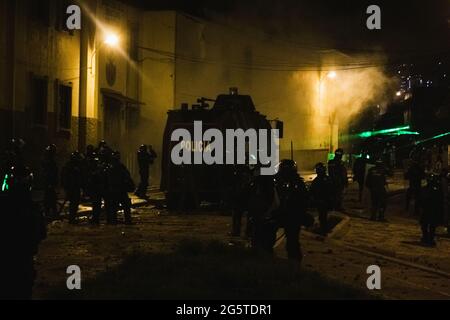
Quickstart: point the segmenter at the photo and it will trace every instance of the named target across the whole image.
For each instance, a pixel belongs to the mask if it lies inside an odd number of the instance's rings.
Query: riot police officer
[[[136,191],[135,195],[142,198],[146,198],[147,189],[149,185],[149,166],[153,163],[157,156],[151,145],[148,147],[145,145],[141,145],[137,153],[138,164],[139,168],[140,182]]]
[[[101,153],[105,154],[106,153],[110,153],[112,152],[111,148],[110,148],[105,140],[101,140],[98,144],[97,149],[95,150],[97,154],[101,154]]]
[[[370,191],[372,208],[371,211],[371,220],[385,221],[385,213],[387,205],[387,182],[386,177],[387,173],[382,160],[379,159],[375,161],[375,166],[369,169],[366,180],[366,186]]]
[[[120,153],[117,151],[113,151],[110,164],[106,170],[106,194],[107,202],[108,224],[117,224],[117,213],[120,204],[124,211],[124,219],[126,224],[131,224],[131,201],[127,193],[134,190],[134,184],[127,168],[120,162]]]
[[[0,170],[1,170],[2,175],[6,174],[10,169],[10,168],[14,166],[17,161],[21,162],[23,160],[22,157],[22,153],[25,143],[22,139],[18,138],[13,138],[8,141],[7,147],[5,151],[2,155],[1,164]]]
[[[417,158],[413,158],[410,166],[404,176],[409,182],[409,187],[406,193],[406,206],[405,208],[408,212],[411,199],[414,199],[414,212],[417,216],[419,213],[420,201],[421,197],[422,181],[425,177],[425,173],[424,169],[420,163]]]
[[[253,179],[249,189],[248,204],[248,213],[250,228],[250,238],[252,248],[266,253],[273,254],[273,249],[276,239],[276,234],[278,227],[278,222],[276,218],[276,211],[280,204],[278,195],[275,187],[274,178],[271,176],[256,175]]]
[[[340,148],[335,151],[335,155],[333,159],[328,162],[328,173],[330,177],[333,182],[335,190],[335,194],[334,209],[339,211],[343,211],[343,196],[345,188],[348,186],[347,170],[343,163],[342,158],[344,153],[343,149]]]
[[[44,152],[44,157],[42,165],[43,172],[44,194],[44,212],[46,217],[58,218],[58,211],[56,205],[57,197],[56,193],[56,189],[58,182],[58,168],[55,157],[56,155],[56,145],[52,144],[47,146]]]
[[[332,209],[333,206],[334,192],[333,184],[330,177],[326,173],[326,166],[322,163],[318,163],[315,167],[316,172],[317,176],[313,181],[310,188],[310,192],[312,203],[318,210],[320,226],[321,231],[322,235],[326,235],[328,232],[328,211]]]
[[[239,237],[241,233],[242,216],[247,210],[247,199],[252,176],[251,171],[249,167],[245,165],[240,165],[234,167],[233,174],[233,178],[231,194],[232,225],[232,229],[231,234],[233,236]],[[249,224],[247,223],[246,235],[249,236],[249,229],[248,231]]]
[[[9,169],[4,169],[4,174],[0,191],[0,207],[9,214],[2,215],[2,223],[4,223],[4,227],[0,233],[0,243],[2,246],[2,261],[0,265],[0,271],[3,276],[0,287],[0,299],[17,299],[22,300],[27,299],[31,299],[33,286],[36,274],[34,267],[34,255],[37,254],[39,244],[46,236],[46,229],[42,213],[37,206],[32,200],[31,191],[33,176],[29,169],[24,165],[20,149],[9,150],[12,161],[9,164]]]
[[[302,178],[298,175],[296,163],[292,160],[282,160],[279,165],[278,171],[275,178],[276,189],[280,200],[280,205],[277,211],[279,224],[284,228],[286,239],[286,247],[288,258],[301,263],[303,256],[299,240],[301,226],[305,226],[309,227],[313,225],[315,219],[307,212],[308,204],[308,192],[305,184]]]
[[[366,167],[367,157],[366,153],[363,152],[361,156],[356,159],[353,166],[353,180],[357,182],[358,184],[358,197],[360,202],[362,201],[362,197],[363,193]]]
[[[91,223],[96,225],[100,223],[100,218],[102,201],[102,197],[104,197],[105,181],[105,169],[98,157],[93,146],[89,145],[86,150],[85,163],[84,170],[86,170],[85,177],[85,182],[84,184],[86,193],[88,196],[93,208],[92,215]]]
[[[436,246],[435,237],[436,227],[443,222],[443,218],[445,205],[445,191],[442,176],[438,174],[432,173],[427,180],[427,184],[423,192],[422,212],[420,222],[422,233],[422,243],[431,246]]]
[[[81,190],[83,186],[83,180],[82,159],[80,154],[77,150],[71,154],[70,159],[65,165],[62,170],[61,178],[62,184],[66,194],[66,198],[69,202],[69,224],[76,224],[76,217],[81,198]]]

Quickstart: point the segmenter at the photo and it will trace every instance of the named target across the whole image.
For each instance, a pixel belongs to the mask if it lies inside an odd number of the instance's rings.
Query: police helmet
[[[326,173],[326,166],[321,162],[320,162],[315,165],[315,170],[317,174],[322,173]]]
[[[111,155],[112,157],[112,159],[119,161],[120,161],[121,157],[121,156],[120,152],[116,150],[117,151],[113,151]]]
[[[144,152],[148,150],[146,145],[144,144],[143,144],[139,147],[139,151],[142,152]]]
[[[11,138],[8,144],[8,149],[11,151],[16,152],[20,152],[23,148],[25,145],[25,141],[19,138]]]
[[[27,167],[21,166],[17,167],[13,165],[6,173],[2,178],[1,185],[1,192],[18,193],[25,192],[29,192],[32,188],[33,178],[33,174],[29,171]]]
[[[51,144],[49,145],[45,148],[45,152],[52,155],[56,154],[57,148],[55,144]]]
[[[101,140],[98,145],[98,147],[99,149],[107,147],[107,142],[105,140]]]
[[[71,153],[70,159],[73,161],[80,161],[82,159],[81,156],[80,152],[79,151],[75,151]]]
[[[297,172],[297,165],[295,161],[294,160],[286,159],[282,159],[278,166],[278,173],[282,175],[296,174]]]
[[[86,151],[87,154],[91,154],[95,152],[95,147],[91,144],[89,144],[88,146],[87,144]]]
[[[436,173],[432,173],[428,175],[427,180],[427,187],[431,188],[434,190],[440,189],[441,185],[441,182],[440,175],[434,174]]]

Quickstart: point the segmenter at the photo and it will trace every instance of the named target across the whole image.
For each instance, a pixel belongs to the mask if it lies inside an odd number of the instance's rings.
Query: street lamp
[[[332,147],[333,126],[334,124],[336,113],[337,112],[333,111],[332,114],[330,110],[329,119],[330,130],[329,143],[329,153],[333,152]],[[322,95],[324,94],[323,92],[325,88],[323,88],[324,84],[323,79],[324,81],[324,75],[320,73],[319,80],[319,109],[322,110],[323,108],[323,102]],[[326,77],[331,80],[336,79],[337,75],[336,71],[330,71],[326,73]]]
[[[114,33],[109,33],[105,36],[104,43],[110,47],[116,47],[118,45],[119,41],[119,37]]]
[[[332,79],[336,78],[337,74],[335,71],[330,71],[329,73],[328,71],[327,77],[331,79]]]
[[[119,37],[116,33],[112,32],[106,32],[104,38],[104,39],[97,49],[96,47],[92,53],[91,60],[91,64],[89,68],[91,71],[91,75],[92,73],[93,65],[93,61],[94,57],[98,50],[99,50],[105,45],[111,48],[115,48],[118,47],[120,41]]]
[[[319,79],[319,108],[322,109],[322,91],[324,91],[323,88],[324,82],[323,84],[324,76],[325,75],[320,74]],[[331,80],[335,79],[337,77],[337,73],[334,71],[330,71],[326,73],[326,77]]]

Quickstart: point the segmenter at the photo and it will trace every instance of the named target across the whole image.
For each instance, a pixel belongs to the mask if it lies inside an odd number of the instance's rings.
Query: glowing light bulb
[[[104,42],[109,46],[114,47],[118,45],[119,41],[119,39],[117,35],[113,33],[111,33],[106,35],[105,40]]]

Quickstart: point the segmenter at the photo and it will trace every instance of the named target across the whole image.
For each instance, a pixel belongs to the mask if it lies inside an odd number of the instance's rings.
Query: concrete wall
[[[270,119],[278,118],[284,121],[284,138],[280,143],[283,156],[289,150],[291,140],[298,155],[312,153],[296,160],[300,163],[302,169],[310,168],[318,161],[325,161],[324,152],[314,152],[314,150],[328,149],[331,141],[336,141],[336,137],[330,140],[330,132],[337,136],[337,128],[332,129],[329,122],[329,112],[319,97],[319,88],[324,76],[316,71],[301,71],[289,70],[281,71],[266,66],[268,62],[274,65],[281,61],[288,65],[317,61],[316,69],[319,65],[320,58],[293,46],[257,33],[251,33],[238,29],[200,20],[181,14],[177,14],[177,32],[176,89],[175,103],[177,107],[183,102],[194,103],[199,96],[214,98],[220,93],[226,93],[229,87],[238,87],[241,93],[251,95],[258,110]]]
[[[145,105],[141,106],[141,114],[139,129],[136,135],[136,143],[141,144],[151,144],[157,153],[159,158],[152,167],[151,176],[157,184],[160,177],[161,165],[162,138],[167,118],[167,111],[175,106],[174,95],[177,89],[175,82],[178,72],[175,68],[173,57],[175,53],[177,45],[175,41],[176,19],[176,13],[172,11],[144,12],[141,19],[140,46],[148,49],[140,49],[140,67],[142,71],[141,75],[140,94],[139,100],[143,101]]]
[[[0,123],[2,134],[0,140],[0,147],[2,147],[6,144],[7,134],[12,132],[13,128],[12,119],[13,91],[13,70],[14,40],[14,15],[9,14],[15,9],[12,1],[0,1],[0,91],[2,94],[2,99],[0,99]]]
[[[24,138],[27,143],[26,150],[30,157],[31,166],[37,166],[43,147],[49,143],[55,143],[59,146],[61,158],[66,156],[69,151],[77,147],[77,128],[79,77],[79,33],[72,34],[55,29],[58,0],[50,1],[48,24],[43,24],[39,21],[32,18],[32,0],[18,0],[14,2],[6,1],[1,2],[0,14],[5,16],[0,19],[5,26],[0,29],[1,39],[0,48],[1,56],[0,89],[6,98],[0,104],[2,122],[7,122],[7,129],[2,129],[2,137],[8,138],[15,136]],[[33,124],[31,116],[31,108],[32,98],[30,89],[32,76],[43,77],[47,80],[48,95],[47,104],[47,123],[43,127]],[[57,125],[57,110],[55,106],[55,84],[56,80],[72,87],[72,130],[68,132],[61,132]]]
[[[145,103],[138,106],[140,121],[133,127],[126,127],[116,148],[122,151],[124,160],[132,171],[136,171],[135,153],[140,143],[152,144],[161,157],[162,137],[169,109],[178,108],[182,102],[195,103],[198,97],[215,98],[218,94],[227,92],[230,87],[238,87],[241,93],[251,95],[258,110],[270,119],[278,118],[284,121],[284,138],[281,143],[282,155],[289,153],[290,142],[293,141],[296,158],[302,168],[308,169],[316,162],[320,160],[336,137],[330,138],[330,132],[337,136],[337,127],[330,126],[326,99],[320,95],[324,76],[316,71],[272,70],[265,65],[282,62],[287,65],[316,61],[319,66],[320,58],[287,44],[260,34],[201,20],[171,11],[142,12],[115,0],[100,0],[82,1],[84,11],[82,30],[69,33],[55,28],[56,9],[61,0],[51,0],[49,25],[43,25],[29,18],[32,0],[18,0],[14,2],[0,1],[0,89],[5,95],[0,101],[2,136],[21,136],[27,140],[34,165],[38,164],[43,147],[49,143],[56,143],[60,151],[60,158],[65,159],[71,151],[89,144],[95,144],[105,136],[105,105],[101,89],[115,90],[119,95]],[[30,86],[32,74],[48,79],[48,120],[46,126],[33,126],[31,119],[31,103]],[[72,86],[72,125],[70,131],[59,131],[56,124],[54,85],[55,79]],[[131,32],[137,24],[139,49],[137,60],[130,59]],[[117,48],[109,48],[103,44],[104,34],[110,31],[118,33],[120,41]],[[153,166],[151,175],[156,184],[160,174],[160,160]],[[108,66],[115,70],[115,81],[108,81],[106,73]],[[120,112],[121,127],[126,126],[127,112]],[[91,21],[88,12],[97,19]]]

